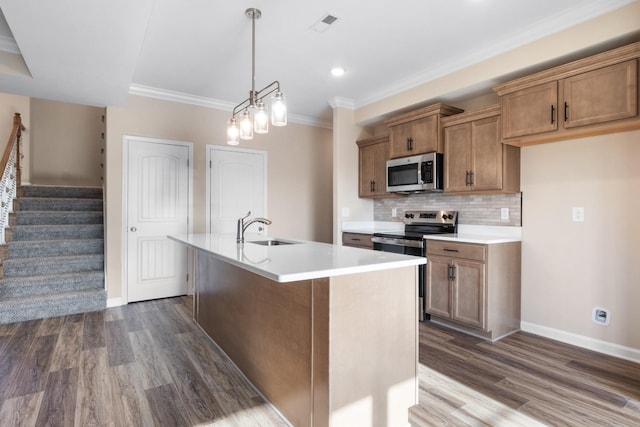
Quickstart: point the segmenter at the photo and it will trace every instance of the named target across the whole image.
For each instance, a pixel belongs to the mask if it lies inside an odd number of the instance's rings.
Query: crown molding
[[[131,84],[129,90],[129,94],[140,96],[193,105],[214,109],[232,112],[236,104],[231,102],[173,91],[147,86],[135,84]],[[305,116],[289,114],[288,121],[299,124],[332,129],[332,123],[328,121],[320,120]]]
[[[353,99],[344,97],[334,97],[328,101],[332,109],[339,108],[343,108],[353,110],[355,109],[355,104]]]
[[[21,53],[17,44],[13,38],[5,36],[0,36],[0,51],[2,51],[14,54],[21,54]]]
[[[587,4],[564,11],[544,20],[536,22],[511,34],[504,36],[501,41],[493,42],[485,48],[472,51],[444,61],[428,70],[414,74],[406,78],[393,83],[385,88],[355,102],[355,108],[357,109],[412,89],[452,73],[463,69],[498,55],[512,50],[610,12],[630,4],[638,0],[609,0],[593,4]]]

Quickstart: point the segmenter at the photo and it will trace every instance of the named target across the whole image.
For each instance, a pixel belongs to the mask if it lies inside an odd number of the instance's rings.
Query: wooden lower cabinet
[[[342,234],[342,242],[343,246],[348,246],[361,248],[368,249],[373,249],[372,235],[364,233],[344,232]]]
[[[434,321],[458,328],[491,340],[495,340],[520,329],[520,242],[514,242],[494,244],[478,244],[441,241],[427,239],[426,297],[426,310]]]

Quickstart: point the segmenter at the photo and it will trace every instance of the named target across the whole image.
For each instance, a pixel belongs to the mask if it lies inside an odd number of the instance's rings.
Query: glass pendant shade
[[[227,128],[227,144],[230,145],[238,145],[239,143],[239,131],[236,119],[234,118],[233,118],[228,121]]]
[[[287,123],[287,108],[285,98],[283,93],[279,91],[274,94],[272,98],[271,115],[271,124],[274,126],[285,126]]]
[[[252,118],[248,110],[245,109],[242,118],[240,122],[240,131],[239,133],[240,139],[249,140],[253,139],[253,125]]]
[[[256,111],[254,117],[254,132],[260,134],[264,134],[268,133],[269,119],[265,107],[264,102],[260,99],[256,104]]]

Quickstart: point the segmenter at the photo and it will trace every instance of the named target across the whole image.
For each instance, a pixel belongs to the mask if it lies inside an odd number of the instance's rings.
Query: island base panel
[[[226,353],[261,393],[295,426],[386,426],[407,425],[408,408],[417,403],[417,367],[418,335],[416,277],[417,267],[411,267],[284,283],[278,283],[198,251],[196,265],[197,322]]]

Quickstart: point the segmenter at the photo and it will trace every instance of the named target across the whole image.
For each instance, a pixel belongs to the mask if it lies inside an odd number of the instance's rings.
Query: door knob
[[[130,231],[135,232],[137,231],[137,228],[136,227],[132,227],[131,226]]]

